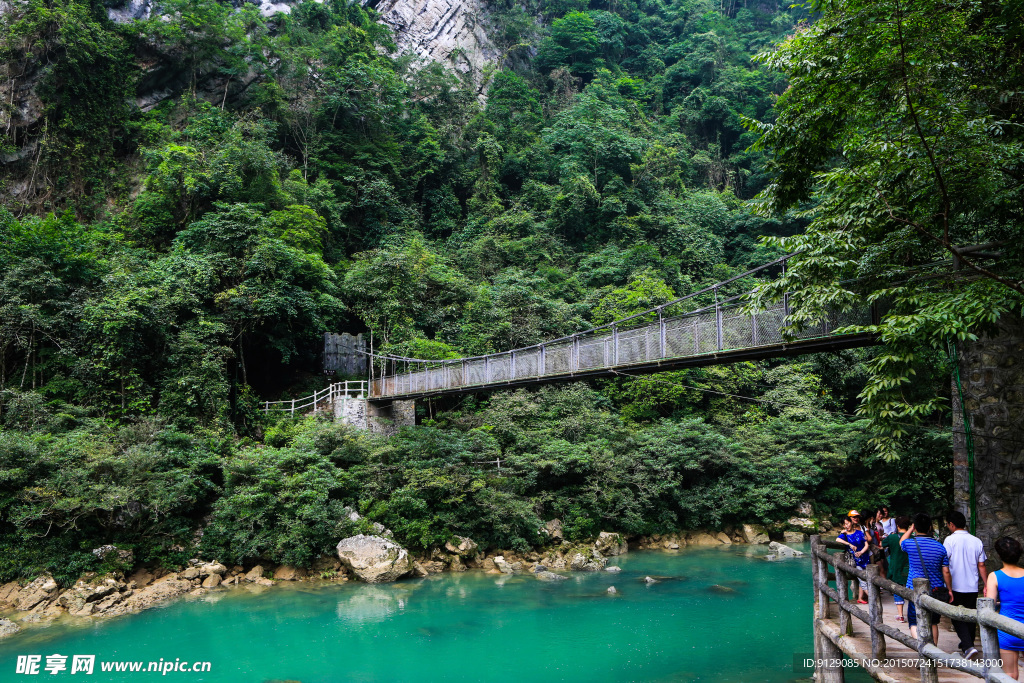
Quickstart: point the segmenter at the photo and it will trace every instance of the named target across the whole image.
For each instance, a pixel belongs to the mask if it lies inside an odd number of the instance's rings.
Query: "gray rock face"
[[[473,75],[477,81],[485,66],[499,58],[499,53],[487,34],[481,18],[487,15],[483,0],[382,0],[376,7],[383,21],[394,29],[398,52],[414,54],[427,61],[435,61],[450,66],[459,73]]]
[[[558,519],[554,519],[545,523],[544,530],[551,539],[556,540],[561,540],[564,538],[563,533],[563,527],[562,522]]]
[[[115,23],[127,23],[136,20],[148,19],[150,15],[152,6],[150,0],[128,0],[121,5],[107,8],[108,18]]]
[[[133,563],[134,559],[134,554],[132,550],[125,549],[121,549],[113,545],[104,545],[92,550],[92,554],[101,560],[115,559],[120,562],[129,565]]]
[[[385,538],[360,534],[342,540],[337,547],[339,559],[356,577],[368,583],[391,582],[401,577],[413,570],[413,563],[406,549]]]

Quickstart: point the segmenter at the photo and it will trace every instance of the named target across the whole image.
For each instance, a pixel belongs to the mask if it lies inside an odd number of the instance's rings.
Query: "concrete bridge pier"
[[[397,433],[401,426],[415,426],[415,400],[397,400],[373,402],[361,397],[340,396],[335,398],[333,407],[334,419],[350,426],[389,436]]]

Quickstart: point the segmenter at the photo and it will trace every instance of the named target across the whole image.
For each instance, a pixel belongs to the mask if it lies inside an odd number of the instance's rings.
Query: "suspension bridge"
[[[772,268],[784,268],[789,255],[659,306],[579,333],[517,349],[478,356],[440,360],[417,359],[391,355],[369,354],[372,359],[367,398],[372,401],[407,400],[590,378],[640,374],[867,346],[877,342],[874,334],[849,331],[845,327],[870,325],[878,318],[869,303],[831,311],[818,323],[788,335],[784,334],[790,312],[788,295],[776,304],[755,312],[746,310],[751,291],[727,297],[722,296],[734,283]]]

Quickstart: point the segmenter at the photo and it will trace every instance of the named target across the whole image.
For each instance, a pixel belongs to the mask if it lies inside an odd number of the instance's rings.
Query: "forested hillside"
[[[307,1],[271,18],[215,0],[164,0],[151,20],[112,24],[101,2],[29,0],[4,14],[2,39],[6,108],[0,249],[0,580],[49,568],[67,579],[99,562],[88,551],[105,542],[134,548],[138,561],[180,562],[198,552],[235,563],[259,558],[307,565],[346,529],[345,504],[386,525],[409,546],[429,549],[460,533],[491,547],[526,547],[543,520],[560,516],[574,539],[608,529],[637,533],[787,518],[798,501],[812,498],[825,511],[880,502],[949,501],[948,438],[929,428],[912,429],[899,462],[884,462],[865,447],[865,427],[853,417],[869,351],[681,372],[422,405],[421,425],[387,440],[309,419],[295,423],[266,418],[256,404],[322,386],[318,355],[323,331],[372,332],[376,349],[422,358],[454,357],[524,346],[644,310],[779,256],[758,238],[793,235],[806,227],[798,212],[771,219],[754,215],[747,203],[771,180],[746,120],[772,121],[772,104],[788,85],[781,74],[750,60],[814,17],[773,3],[564,0],[523,5],[497,2],[486,19],[505,58],[486,73],[466,75],[394,54],[391,32],[358,4]],[[949,392],[939,356],[920,359],[914,392]],[[509,466],[500,473],[481,463],[497,455]]]

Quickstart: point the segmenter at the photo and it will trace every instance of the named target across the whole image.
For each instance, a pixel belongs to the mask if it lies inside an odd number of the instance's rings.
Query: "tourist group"
[[[986,566],[987,557],[981,540],[967,531],[965,515],[957,511],[947,514],[945,526],[949,533],[940,541],[934,532],[931,516],[925,514],[891,517],[885,505],[864,514],[852,509],[842,521],[843,529],[836,540],[848,546],[852,563],[862,570],[872,563],[879,563],[883,574],[891,581],[912,589],[914,578],[928,578],[931,596],[949,603],[974,609],[979,595],[996,599],[1001,613],[1019,621],[1024,621],[1024,569],[1021,565],[1022,544],[1009,536],[998,539],[994,544],[995,551],[1002,563],[1002,569],[990,573]],[[1024,640],[999,631],[999,650],[1005,673],[1019,680],[1018,658],[1024,669]],[[980,655],[975,645],[976,623],[953,620],[952,625],[957,634],[961,651],[966,658],[975,659]],[[904,618],[904,598],[893,595],[898,612],[897,621],[908,623],[912,636],[917,637],[915,605],[910,603]],[[858,603],[866,604],[866,582],[859,580]],[[932,627],[933,642],[938,642],[938,626],[936,622]]]

